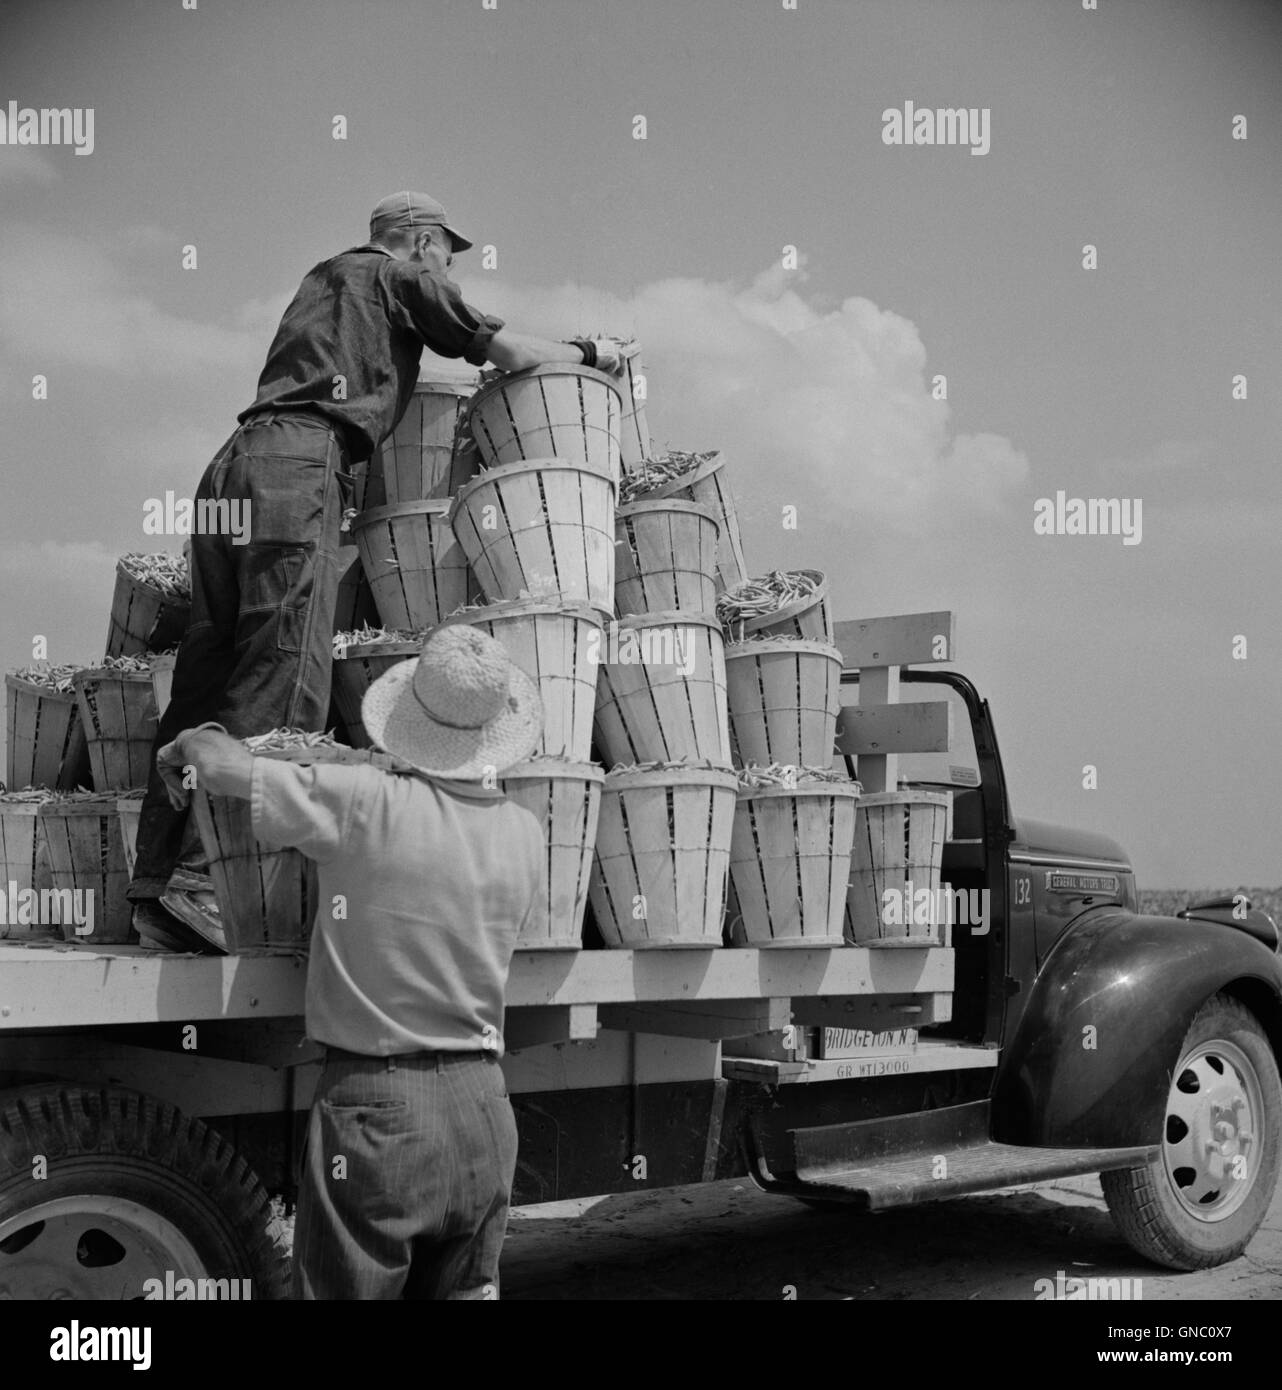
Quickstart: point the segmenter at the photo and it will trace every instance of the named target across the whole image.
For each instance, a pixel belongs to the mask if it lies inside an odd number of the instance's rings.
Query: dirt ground
[[[746,1180],[518,1208],[513,1212],[503,1258],[504,1299],[644,1300],[783,1299],[792,1285],[799,1300],[1034,1300],[1038,1279],[1102,1277],[1140,1279],[1142,1300],[1276,1300],[1282,1297],[1282,1183],[1264,1224],[1243,1257],[1219,1269],[1185,1275],[1161,1270],[1134,1256],[1115,1232],[1095,1177],[1084,1177],[868,1216],[813,1210],[792,1199],[765,1195]]]

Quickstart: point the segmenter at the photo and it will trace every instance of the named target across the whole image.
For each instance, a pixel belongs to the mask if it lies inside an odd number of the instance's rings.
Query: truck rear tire
[[[1168,1094],[1160,1156],[1149,1166],[1101,1173],[1103,1195],[1122,1235],[1134,1250],[1161,1266],[1187,1271],[1212,1267],[1239,1257],[1260,1226],[1272,1201],[1282,1153],[1282,1084],[1269,1042],[1256,1019],[1240,1002],[1217,994],[1197,1013],[1186,1035]]]
[[[282,1221],[272,1215],[267,1191],[234,1147],[201,1122],[151,1097],[132,1091],[44,1083],[0,1093],[0,1299],[137,1299],[149,1296],[274,1299],[288,1295],[289,1255]],[[161,1280],[160,1295],[149,1280]]]

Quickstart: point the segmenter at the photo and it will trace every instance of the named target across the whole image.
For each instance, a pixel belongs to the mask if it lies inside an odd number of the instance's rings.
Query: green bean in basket
[[[128,575],[138,583],[176,601],[190,602],[191,595],[189,570],[185,557],[181,554],[172,554],[167,552],[143,553],[132,552],[121,557],[120,564]]]
[[[776,570],[763,577],[748,580],[726,591],[716,601],[716,615],[723,626],[729,628],[748,619],[773,613],[793,603],[811,596],[817,591],[819,581],[813,573],[805,571],[784,572]]]

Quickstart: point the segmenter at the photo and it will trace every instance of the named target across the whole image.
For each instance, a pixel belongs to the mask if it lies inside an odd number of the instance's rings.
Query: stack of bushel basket
[[[119,945],[133,941],[130,907],[125,895],[132,868],[138,817],[160,712],[166,699],[173,661],[172,649],[185,630],[191,606],[186,565],[182,556],[130,554],[119,559],[104,658],[91,666],[40,662],[6,675],[7,789],[0,797],[0,847],[5,887],[46,896],[30,901],[54,911],[29,913],[30,921],[0,922],[0,937]],[[91,906],[73,922],[67,912],[70,903]]]
[[[301,762],[364,762],[396,768],[363,731],[360,704],[371,683],[445,624],[472,624],[495,638],[538,685],[546,717],[540,742],[527,762],[495,772],[495,784],[541,819],[547,840],[546,900],[521,931],[519,949],[797,947],[936,942],[937,934],[887,929],[878,918],[880,897],[909,873],[936,886],[947,798],[891,791],[864,798],[836,744],[841,672],[823,573],[807,569],[748,574],[726,459],[720,451],[655,453],[647,427],[644,371],[635,357],[617,378],[580,366],[545,366],[482,380],[431,369],[397,428],[359,473],[345,534],[351,554],[334,619],[333,733],[267,730],[244,742],[255,755]],[[130,939],[126,885],[156,727],[190,608],[185,565],[173,556],[126,556],[120,562],[105,659],[91,667],[31,667],[8,675],[8,791],[0,797],[0,852],[7,881],[23,888],[90,888],[98,902],[92,934],[65,923],[56,935],[97,945]],[[315,872],[296,850],[268,850],[254,838],[248,802],[210,796],[197,786],[192,809],[208,857],[229,951],[305,951],[317,908]],[[38,930],[5,921],[0,936],[36,937]]]
[[[833,770],[842,659],[833,637],[824,576],[815,570],[773,573],[735,586],[719,597],[716,611],[725,631],[729,712],[733,752],[739,779],[730,869],[729,933],[732,943],[763,947],[820,947],[841,945],[859,786],[842,771]]]

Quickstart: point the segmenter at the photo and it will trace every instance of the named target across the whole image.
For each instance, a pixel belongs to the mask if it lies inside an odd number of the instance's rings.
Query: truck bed
[[[668,1016],[683,1036],[734,1037],[788,1023],[787,1010],[776,1002],[802,997],[830,1004],[835,1021],[885,1001],[919,997],[919,1019],[926,1023],[946,1017],[954,980],[954,950],[928,946],[887,949],[849,946],[819,949],[708,949],[516,951],[508,984],[509,1032],[571,1038],[593,1036],[597,1025],[650,1031],[660,1015]],[[152,953],[139,947],[0,943],[0,1031],[209,1019],[286,1017],[302,1015],[307,962],[301,954],[245,954],[221,957]]]

